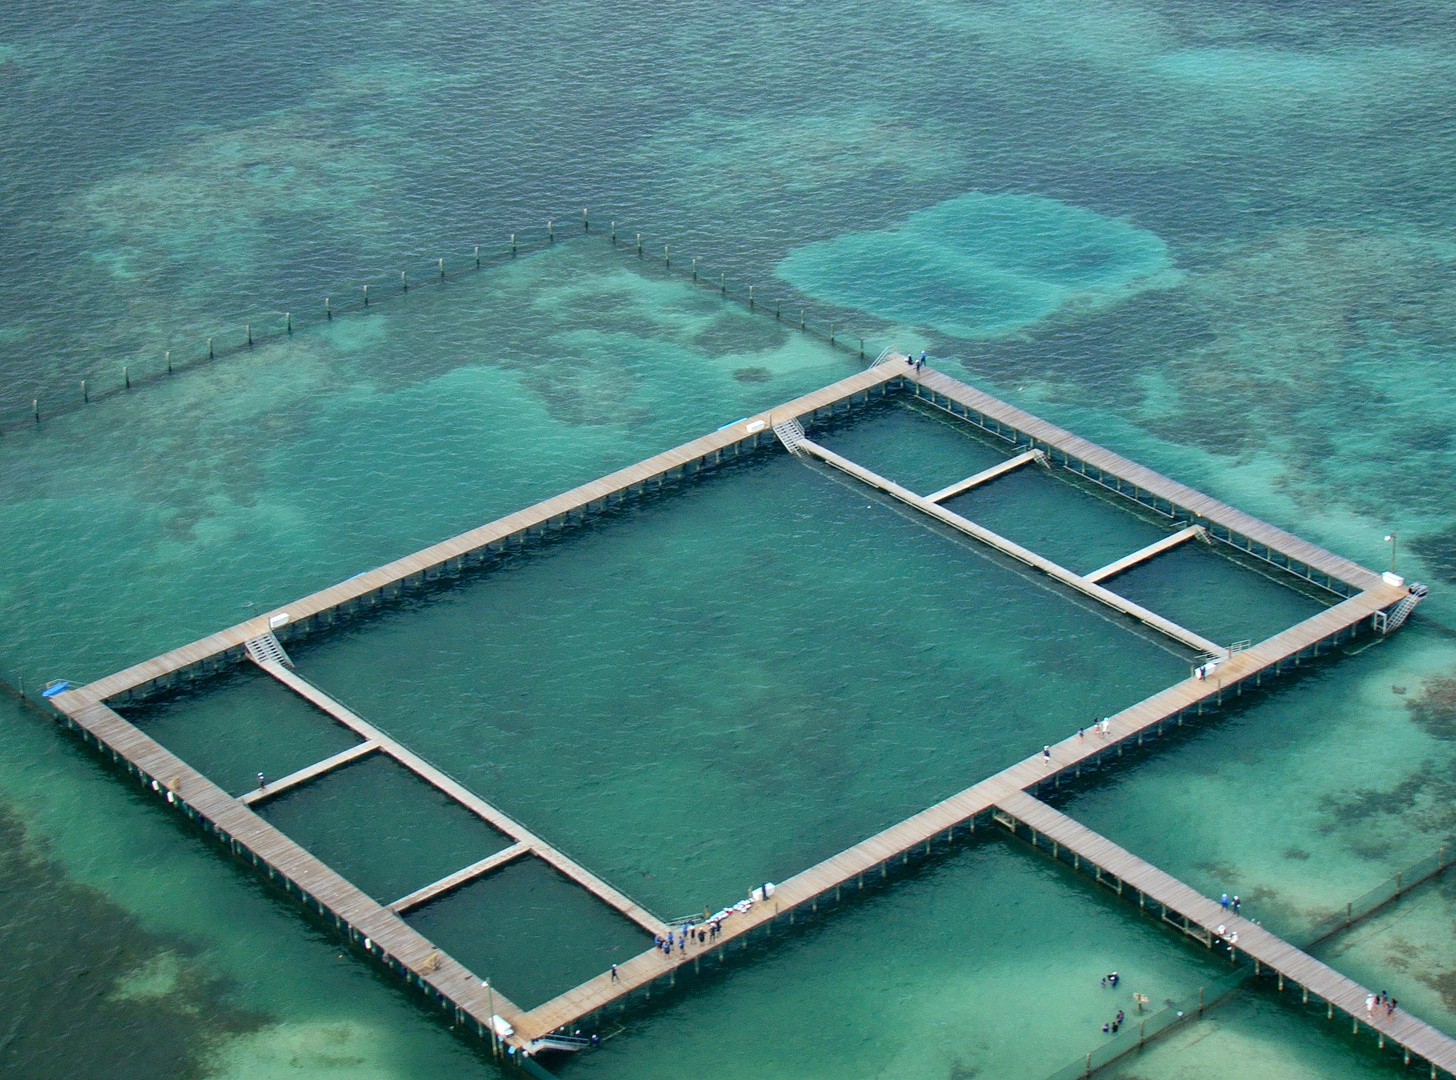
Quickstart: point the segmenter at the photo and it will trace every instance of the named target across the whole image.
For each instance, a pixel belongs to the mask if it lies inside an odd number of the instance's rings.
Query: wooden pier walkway
[[[533,853],[531,846],[523,842],[517,842],[504,849],[444,877],[395,901],[388,906],[391,911],[400,914],[421,906],[480,877]]]
[[[266,801],[371,754],[381,748],[381,743],[367,739],[356,745],[329,757],[239,796],[240,800],[250,806]]]
[[[565,1025],[575,1026],[597,1010],[674,977],[684,964],[748,944],[749,936],[846,887],[854,888],[956,832],[1019,792],[1050,782],[1185,718],[1339,639],[1407,595],[1373,573],[931,370],[915,373],[900,356],[882,364],[517,512],[49,700],[65,721],[199,823],[440,1004],[457,1024],[471,1024],[484,1037],[498,1029],[490,1009],[514,1028],[508,1039],[516,1047]],[[280,663],[254,659],[266,672],[360,735],[360,745],[278,780],[263,791],[231,797],[127,722],[109,706],[134,701],[242,661],[246,643],[273,631],[285,640],[322,629],[436,578],[452,576],[509,549],[756,449],[773,438],[773,422],[797,418],[809,423],[893,392],[909,392],[1009,442],[1017,457],[926,499],[806,440],[814,455],[957,529],[1203,652],[1228,655],[1211,678],[1185,680],[1110,718],[1108,734],[1073,736],[1053,747],[1051,760],[1031,757],[801,872],[780,885],[772,899],[728,917],[716,942],[666,954],[652,949],[526,1013],[407,926],[399,914],[517,858],[537,855],[650,933],[667,933],[662,921]],[[1117,563],[1083,578],[945,509],[938,502],[1038,458],[1037,454],[1234,546],[1352,597],[1246,651],[1231,653],[1097,585]],[[377,751],[386,754],[502,831],[511,845],[385,906],[371,899],[262,819],[249,806]]]
[[[1130,568],[1193,539],[1206,536],[1206,530],[1201,526],[1194,524],[1150,544],[1134,552],[1085,575],[1084,579],[1090,582],[1099,583],[1124,572]]]
[[[1238,915],[1025,792],[1016,790],[997,799],[996,808],[1010,819],[1002,821],[1015,831],[1017,823],[1029,830],[1033,844],[1050,844],[1053,857],[1060,858],[1063,850],[1095,867],[1098,879],[1122,895],[1125,887],[1136,890],[1140,906],[1158,905],[1164,920],[1175,923],[1170,914],[1183,921],[1179,928],[1201,938],[1210,948],[1222,940],[1278,975],[1280,990],[1288,980],[1328,1003],[1330,1017],[1337,1008],[1352,1019],[1356,1031],[1363,1022],[1381,1039],[1394,1042],[1409,1052],[1429,1062],[1433,1078],[1438,1067],[1456,1074],[1456,1040],[1399,1008],[1387,1019],[1383,1009],[1367,1010],[1367,1001],[1375,993],[1336,971],[1257,924]]]
[[[1039,459],[1045,460],[1040,451],[1027,451],[939,490],[925,497],[930,502],[939,503],[964,493],[1018,469]]]

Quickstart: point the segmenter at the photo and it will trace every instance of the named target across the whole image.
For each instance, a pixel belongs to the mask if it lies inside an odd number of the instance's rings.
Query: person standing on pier
[[[1044,745],[1043,754],[1044,765],[1050,768],[1051,760],[1051,748],[1049,744]]]
[[[258,789],[261,791],[266,790],[266,786],[264,773],[261,771],[257,773]]]

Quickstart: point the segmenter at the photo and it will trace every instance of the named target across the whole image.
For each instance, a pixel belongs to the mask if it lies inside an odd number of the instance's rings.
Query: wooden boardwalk
[[[1085,575],[1084,579],[1091,582],[1099,583],[1124,572],[1132,567],[1195,538],[1206,535],[1206,531],[1202,526],[1193,525],[1173,533],[1134,552]]]
[[[376,741],[367,739],[352,747],[239,796],[240,800],[248,805],[257,805],[360,759],[380,749],[382,745]]]
[[[1027,451],[939,490],[925,497],[931,502],[940,503],[971,490],[1044,457],[1039,451]]]
[[[517,842],[501,850],[405,896],[387,906],[398,915],[430,902],[449,892],[532,853],[530,845],[523,842]]]
[[[776,920],[874,877],[963,828],[975,829],[977,815],[1088,762],[1121,753],[1121,746],[1182,719],[1342,637],[1406,595],[1372,573],[930,370],[915,375],[901,359],[886,363],[465,533],[50,700],[69,723],[229,845],[450,1011],[453,1019],[486,1034],[493,1010],[516,1029],[509,1040],[517,1046],[666,980],[686,964],[745,945],[755,930],[773,931]],[[1210,680],[1184,680],[1109,719],[1109,733],[1073,736],[1053,747],[1051,759],[1031,757],[793,876],[767,901],[727,917],[718,940],[665,954],[652,949],[526,1013],[519,1009],[409,927],[398,914],[528,853],[540,857],[651,933],[667,933],[659,919],[280,663],[257,661],[268,673],[360,735],[360,745],[272,783],[268,790],[232,798],[117,715],[107,703],[131,700],[243,659],[245,643],[275,629],[284,639],[330,626],[336,617],[372,607],[426,581],[455,574],[497,553],[752,450],[771,438],[774,419],[804,418],[807,422],[903,388],[1026,449],[1020,457],[952,487],[959,492],[1034,459],[1033,451],[1175,517],[1182,513],[1226,542],[1340,588],[1353,584],[1358,594],[1246,651],[1230,654]],[[372,752],[384,752],[511,838],[510,846],[386,906],[368,897],[264,821],[248,806]],[[938,506],[951,488],[925,499],[805,440],[814,454],[932,516],[1208,653],[1225,650]]]
[[[1336,971],[1257,924],[1238,915],[1025,792],[1016,790],[997,799],[996,808],[1030,830],[1033,843],[1050,844],[1054,858],[1066,851],[1097,868],[1098,878],[1122,894],[1125,886],[1137,891],[1140,905],[1154,904],[1162,908],[1165,921],[1171,913],[1183,921],[1183,930],[1197,929],[1211,947],[1221,938],[1226,942],[1237,939],[1235,948],[1278,975],[1280,988],[1289,980],[1329,1004],[1352,1018],[1356,1031],[1363,1022],[1383,1040],[1393,1041],[1431,1064],[1433,1077],[1437,1068],[1456,1074],[1456,1040],[1399,1008],[1388,1019],[1383,1009],[1366,1010],[1372,991]]]

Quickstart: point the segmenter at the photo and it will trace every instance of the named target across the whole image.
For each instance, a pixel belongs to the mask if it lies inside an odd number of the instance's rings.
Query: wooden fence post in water
[[[82,379],[80,385],[83,397],[83,403],[88,403],[89,399],[86,386],[86,380]]]
[[[173,372],[172,363],[170,357],[170,350],[165,351],[165,357],[167,372],[170,376]]]
[[[443,281],[445,277],[445,273],[443,263],[443,258],[438,258],[439,277]]]
[[[548,242],[554,242],[554,237],[553,222],[548,218],[547,228],[548,232]]]
[[[129,372],[128,366],[124,365],[123,367],[124,385],[126,389],[130,389]]]
[[[583,207],[583,225],[584,231],[589,231],[589,226],[588,209]]]
[[[511,247],[511,253],[514,257],[517,253],[516,234],[512,233],[510,237]]]
[[[476,268],[480,267],[479,245],[474,246],[474,263]]]
[[[213,338],[209,337],[207,340],[208,350],[208,359],[215,359],[215,355],[213,347]],[[367,292],[367,285],[366,288],[366,294]]]
[[[245,324],[245,329],[247,344],[250,348],[253,344],[253,341],[251,331],[251,323]]]
[[[291,335],[292,331],[291,322],[291,312],[285,312],[286,333]]]

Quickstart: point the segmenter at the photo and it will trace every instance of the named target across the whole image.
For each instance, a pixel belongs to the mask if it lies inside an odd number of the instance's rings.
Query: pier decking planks
[[[968,822],[992,806],[1112,748],[1278,666],[1402,599],[1406,591],[1384,584],[1380,576],[932,370],[916,373],[898,357],[876,367],[361,575],[52,699],[68,720],[150,777],[161,777],[204,820],[213,822],[246,852],[299,887],[354,933],[368,937],[416,981],[486,1030],[490,995],[474,976],[382,907],[110,710],[104,702],[218,657],[241,658],[243,643],[268,631],[271,618],[285,614],[293,625],[408,582],[534,530],[663,479],[719,460],[723,450],[770,437],[773,419],[816,415],[858,395],[908,384],[917,396],[936,394],[1028,436],[1260,545],[1365,591],[1229,659],[1218,670],[1216,684],[1188,679],[1110,718],[1109,735],[1067,739],[1053,748],[1052,760],[1031,757],[797,874],[779,887],[772,902],[729,917],[717,942],[668,956],[652,949],[619,965],[616,978],[607,972],[526,1013],[494,993],[495,1012],[516,1027],[515,1045],[579,1019],[709,951],[719,950],[780,915],[876,870]],[[307,683],[275,664],[263,667],[370,740],[378,737],[381,749],[490,821],[510,822],[509,836],[530,836],[520,826]],[[520,839],[510,849],[525,845],[646,928],[666,926],[552,848]],[[450,876],[466,874],[504,855],[504,851]]]
[[[1236,948],[1391,1040],[1447,1071],[1456,1071],[1456,1040],[1400,1009],[1387,1021],[1379,1009],[1374,1016],[1365,1016],[1367,999],[1373,992],[1312,957],[1257,924],[1234,913],[1090,829],[1021,790],[997,798],[997,807],[1036,832],[1136,889],[1148,899],[1202,927],[1212,939],[1219,926],[1238,936]]]
[[[264,787],[254,789],[239,796],[240,801],[250,806],[259,804],[379,750],[381,744],[372,740],[366,740],[345,750],[269,783]]]
[[[1206,532],[1202,526],[1193,525],[1167,536],[1085,575],[1085,580],[1100,583]]]
[[[1036,451],[1027,451],[939,490],[924,497],[931,502],[940,503],[1020,468],[1037,459],[1041,455]]]
[[[479,877],[491,872],[532,853],[530,845],[519,841],[501,850],[405,896],[388,905],[389,909],[397,914],[401,914],[425,904]]]

